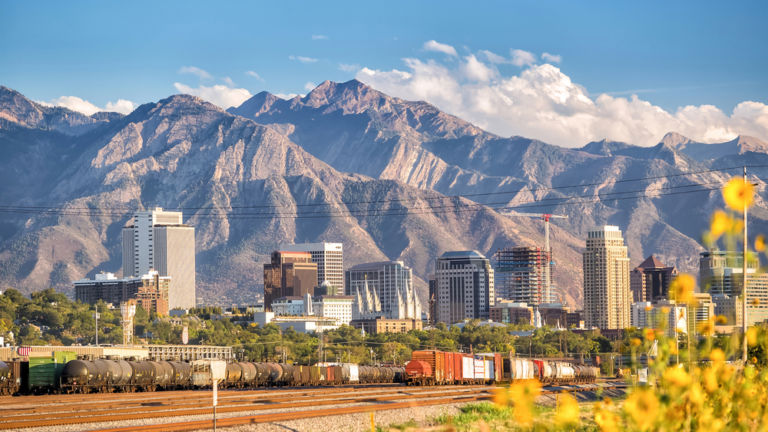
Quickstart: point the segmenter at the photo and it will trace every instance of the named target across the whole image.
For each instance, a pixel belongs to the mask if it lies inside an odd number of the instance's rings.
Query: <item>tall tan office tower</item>
[[[606,226],[589,231],[586,246],[586,250],[583,255],[584,291],[584,314],[587,327],[597,327],[601,329],[621,329],[630,327],[631,310],[630,271],[628,254],[621,232],[617,226]]]
[[[178,308],[187,309],[196,306],[195,245],[194,228],[183,223],[181,212],[171,212],[158,207],[150,210],[137,212],[123,229],[123,277],[139,277],[146,274],[151,270],[157,271],[159,276],[171,276],[168,303],[170,309]]]

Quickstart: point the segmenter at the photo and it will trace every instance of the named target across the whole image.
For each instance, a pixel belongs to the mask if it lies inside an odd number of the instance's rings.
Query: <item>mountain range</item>
[[[103,271],[120,272],[120,230],[135,210],[157,206],[184,211],[184,220],[196,227],[198,296],[206,303],[253,303],[258,295],[263,266],[271,251],[288,242],[343,241],[346,266],[374,260],[400,259],[413,267],[420,296],[426,297],[426,279],[433,270],[435,257],[447,250],[475,249],[489,256],[500,247],[543,243],[543,224],[537,217],[504,215],[509,212],[564,214],[569,218],[553,220],[554,281],[568,303],[581,303],[581,254],[587,229],[608,223],[623,229],[633,267],[653,252],[662,262],[696,274],[701,236],[714,209],[723,205],[718,188],[742,165],[750,165],[750,173],[762,178],[768,168],[768,143],[746,136],[718,144],[702,144],[671,132],[652,148],[605,140],[567,149],[529,138],[497,136],[423,102],[406,101],[382,93],[355,80],[344,83],[324,82],[305,96],[286,100],[265,91],[226,111],[193,96],[177,95],[140,106],[131,114],[99,113],[90,116],[33,102],[12,89],[0,88],[0,284],[29,292],[52,286],[71,293],[71,281]],[[759,196],[749,224],[753,233],[766,232],[768,217],[764,200]]]

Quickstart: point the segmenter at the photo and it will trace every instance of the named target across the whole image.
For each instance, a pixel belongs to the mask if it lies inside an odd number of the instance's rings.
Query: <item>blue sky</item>
[[[594,101],[604,92],[612,98],[643,101],[674,116],[680,107],[715,105],[724,115],[722,136],[731,136],[742,128],[755,135],[764,134],[763,126],[751,129],[748,123],[761,118],[762,106],[750,106],[746,122],[733,122],[732,110],[744,101],[768,103],[768,25],[766,2],[580,2],[570,1],[428,2],[169,2],[64,2],[6,1],[0,7],[0,83],[20,91],[34,100],[53,103],[62,96],[75,96],[102,108],[121,99],[138,103],[155,101],[183,89],[222,86],[254,94],[262,90],[285,95],[307,92],[305,86],[325,80],[344,81],[357,77],[385,91],[407,98],[423,97],[441,107],[501,134],[536,133],[546,128],[500,127],[513,112],[484,120],[482,108],[464,109],[477,94],[469,93],[476,83],[464,76],[456,79],[465,97],[448,102],[413,83],[393,82],[392,70],[417,75],[410,60],[444,66],[444,73],[458,78],[470,55],[494,70],[482,83],[505,83],[547,62]],[[622,132],[595,126],[583,139],[612,134],[622,136]],[[514,49],[532,53],[534,60],[527,63],[514,62]],[[691,134],[713,140],[716,132],[691,130]],[[450,46],[457,54],[428,49],[435,46]],[[642,142],[641,134],[626,133],[627,138]],[[359,72],[361,68],[382,73],[376,76]],[[505,58],[494,63],[487,51]],[[204,73],[181,73],[193,66]],[[580,109],[572,106],[552,112]],[[425,45],[432,40],[441,45]]]

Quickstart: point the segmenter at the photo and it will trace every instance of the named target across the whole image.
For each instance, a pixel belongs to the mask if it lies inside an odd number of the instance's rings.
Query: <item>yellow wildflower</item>
[[[717,375],[715,369],[711,368],[704,369],[703,376],[704,388],[710,393],[712,393],[718,389]]]
[[[619,430],[619,419],[617,415],[605,408],[603,408],[603,404],[599,403],[595,405],[594,419],[596,423],[599,427],[602,432],[614,432]]]
[[[630,341],[631,345],[635,347],[637,347],[641,345],[642,343],[642,341],[638,338],[632,338]]]
[[[736,177],[729,181],[723,190],[723,196],[727,206],[736,211],[743,212],[745,207],[750,207],[753,201],[754,195],[754,187],[750,182],[745,182],[743,178]]]
[[[761,301],[757,298],[753,298],[755,299],[752,299],[750,303],[751,303],[752,306],[759,306],[760,302]]]
[[[509,387],[509,399],[512,403],[514,408],[513,414],[517,422],[525,426],[530,426],[533,422],[533,406],[535,399],[541,394],[541,385],[539,381],[533,380],[527,380],[514,383]]]
[[[679,367],[670,367],[664,371],[663,375],[664,381],[677,388],[682,388],[686,387],[690,384],[691,380],[690,376],[683,368]]]
[[[695,381],[688,391],[688,400],[695,406],[701,406],[705,400],[705,396],[701,386],[697,383]]]
[[[624,411],[628,413],[640,430],[648,430],[652,428],[658,414],[659,402],[655,395],[650,391],[646,390],[638,390],[629,395],[623,406]]]
[[[757,339],[758,333],[757,328],[753,327],[749,327],[747,330],[747,341],[749,346],[755,346],[757,343]]]
[[[755,250],[759,252],[765,251],[766,248],[765,239],[764,235],[760,234],[755,238],[754,245]]]
[[[709,357],[710,361],[711,361],[716,364],[719,364],[725,361],[725,354],[721,349],[717,348],[715,348],[710,352]]]
[[[508,388],[504,387],[497,387],[493,389],[493,402],[498,406],[502,407],[506,407],[508,403],[509,398],[508,397],[509,393],[508,392]]]
[[[655,338],[655,333],[653,329],[645,328],[643,331],[644,338],[649,341],[653,341]]]
[[[697,329],[699,333],[707,336],[710,336],[714,334],[714,320],[709,320],[700,322],[697,327]]]
[[[555,416],[555,420],[558,425],[563,426],[579,422],[580,411],[578,403],[572,395],[566,393],[560,396],[558,408]]]
[[[694,301],[693,294],[696,283],[694,278],[691,274],[682,273],[675,278],[672,282],[670,288],[676,301],[680,303],[690,304]]]
[[[725,212],[721,210],[717,210],[713,215],[711,219],[710,230],[711,235],[713,236],[715,240],[721,236],[725,232],[729,231],[733,223],[732,219]]]
[[[721,315],[717,315],[716,318],[716,324],[720,324],[723,325],[727,323],[727,319],[725,316]]]

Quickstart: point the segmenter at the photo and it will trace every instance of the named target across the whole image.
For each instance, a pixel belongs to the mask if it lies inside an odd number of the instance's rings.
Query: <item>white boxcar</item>
[[[485,364],[482,358],[474,358],[474,378],[477,379],[484,379],[485,375]]]
[[[488,380],[494,378],[494,364],[493,360],[487,359],[488,358],[484,359],[484,379]]]
[[[464,380],[469,380],[474,379],[475,374],[474,373],[474,358],[467,356],[462,356],[462,376]]]

